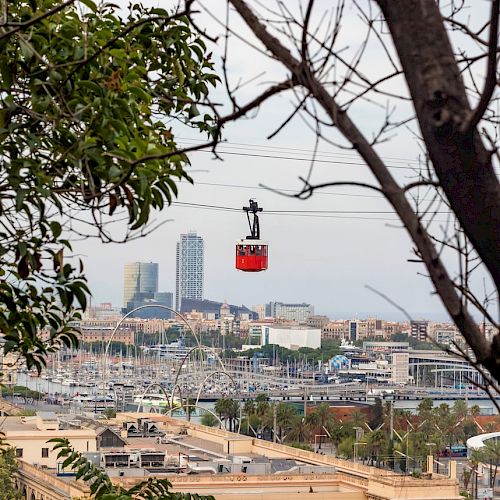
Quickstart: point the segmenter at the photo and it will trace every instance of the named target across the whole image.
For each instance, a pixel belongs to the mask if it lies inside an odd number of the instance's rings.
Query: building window
[[[15,454],[16,456],[16,458],[22,458],[23,456],[23,449],[21,448],[16,448]]]
[[[47,458],[49,455],[49,448],[42,448],[42,458]]]

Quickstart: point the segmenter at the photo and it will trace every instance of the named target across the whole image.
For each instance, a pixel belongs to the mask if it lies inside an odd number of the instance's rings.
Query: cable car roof
[[[245,245],[243,246],[250,245],[268,245],[268,242],[263,240],[251,239],[241,239],[243,240],[238,240],[236,244],[239,245]]]

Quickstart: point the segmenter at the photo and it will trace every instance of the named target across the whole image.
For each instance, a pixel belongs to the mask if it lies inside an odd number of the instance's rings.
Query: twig
[[[413,319],[409,313],[401,306],[399,305],[383,293],[369,285],[365,285],[365,288],[369,290],[378,295],[388,302],[404,314],[407,319],[411,322]]]
[[[75,2],[75,0],[67,0],[67,1],[50,9],[44,13],[38,16],[32,18],[28,21],[21,23],[12,29],[0,34],[0,40],[6,38],[19,31],[24,30],[34,25],[40,21],[46,18],[51,16],[67,7]]]
[[[489,43],[487,71],[484,88],[481,98],[476,108],[472,113],[469,120],[465,121],[462,126],[462,130],[466,135],[475,129],[485,112],[487,108],[496,87],[497,80],[496,75],[496,67],[498,40],[498,31],[500,0],[492,0],[491,16],[491,20],[489,38]]]

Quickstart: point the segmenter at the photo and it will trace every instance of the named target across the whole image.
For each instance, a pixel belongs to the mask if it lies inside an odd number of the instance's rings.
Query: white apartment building
[[[306,347],[316,349],[321,347],[321,329],[317,328],[297,327],[273,326],[262,326],[261,345],[275,344],[289,349],[296,350],[302,347]]]

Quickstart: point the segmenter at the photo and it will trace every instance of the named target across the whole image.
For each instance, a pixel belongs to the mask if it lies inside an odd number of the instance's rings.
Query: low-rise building
[[[325,326],[330,322],[330,320],[327,316],[321,315],[310,315],[306,321],[306,325],[310,327],[323,329],[322,328]]]
[[[113,334],[114,328],[108,327],[109,328],[89,327],[90,328],[80,329],[81,339],[84,342],[108,342]],[[114,334],[113,339],[114,342],[120,342],[129,345],[135,344],[135,335],[133,331],[127,328],[118,328]]]
[[[322,327],[321,334],[323,339],[334,340],[351,339],[349,333],[349,321],[345,320],[332,320]]]
[[[79,452],[95,452],[97,448],[97,434],[94,429],[84,428],[68,429],[62,430],[57,415],[52,412],[38,412],[36,416],[30,417],[8,416],[2,420],[3,443],[14,448],[16,457],[30,464],[46,468],[57,468],[57,450],[53,451],[53,444],[47,442],[51,439],[65,437],[69,440],[73,448]]]
[[[363,351],[368,353],[375,352],[388,352],[407,351],[409,348],[409,342],[396,342],[374,341],[363,341]]]

